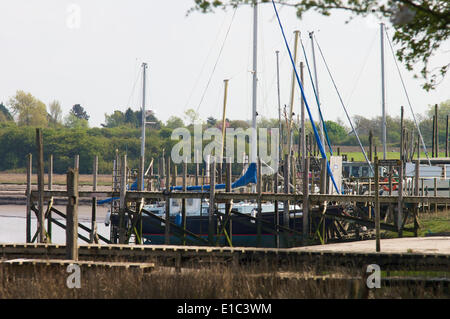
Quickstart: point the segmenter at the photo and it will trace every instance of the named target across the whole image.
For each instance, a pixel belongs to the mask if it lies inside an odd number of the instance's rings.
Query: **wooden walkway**
[[[386,252],[376,253],[372,243],[370,250],[354,251],[349,250],[345,251],[330,251],[330,245],[298,248],[281,249],[269,248],[240,248],[218,247],[158,245],[79,245],[79,259],[83,261],[119,261],[141,263],[155,262],[159,266],[184,266],[191,267],[203,264],[218,263],[257,264],[263,263],[277,267],[284,264],[301,265],[320,265],[325,268],[340,267],[362,267],[369,264],[378,264],[383,270],[429,270],[448,271],[450,267],[450,253],[420,253],[411,248],[412,252]],[[66,249],[65,245],[45,244],[1,244],[0,249],[0,258],[5,260],[21,258],[34,259],[66,259]],[[355,243],[344,243],[338,245],[351,245]]]

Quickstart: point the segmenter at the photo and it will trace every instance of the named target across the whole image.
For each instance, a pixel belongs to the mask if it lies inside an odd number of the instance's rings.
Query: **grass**
[[[94,268],[82,269],[80,289],[70,289],[66,287],[67,274],[62,267],[57,267],[13,266],[0,264],[0,298],[54,298],[58,299],[79,298],[118,298],[122,299],[133,298],[204,299],[254,299],[279,298],[288,299],[311,298],[331,298],[335,299],[367,297],[374,298],[448,298],[448,293],[442,288],[435,289],[418,286],[410,287],[384,287],[367,291],[361,270],[336,269],[331,275],[315,277],[319,273],[315,270],[292,266],[276,270],[261,266],[211,265],[200,268],[184,268],[177,272],[174,268],[160,267],[149,273],[128,269],[100,269]]]
[[[341,155],[346,153],[347,157],[348,162],[349,161],[353,158],[355,162],[365,162],[365,160],[364,155],[360,152],[342,152],[341,150]],[[386,159],[399,159],[400,157],[400,153],[398,152],[387,152],[386,157]],[[382,151],[378,151],[378,157],[380,160],[383,156],[383,155]],[[426,159],[426,154],[423,152],[421,152],[420,158],[424,159],[425,157]],[[445,157],[445,152],[440,152],[438,157]],[[417,153],[415,153],[413,159],[417,159]],[[431,157],[431,151],[428,156]],[[327,153],[327,157],[331,154]],[[367,155],[368,157],[368,153],[366,151]]]
[[[26,184],[26,173],[9,173],[2,172],[0,175],[0,184],[8,184],[21,185]],[[97,176],[97,185],[102,186],[112,186],[112,175],[106,175],[102,174]],[[93,179],[92,175],[86,174],[79,174],[79,185],[92,185]],[[53,185],[66,185],[66,174],[53,174]],[[32,177],[32,184],[37,185],[37,175],[34,173]],[[49,176],[45,175],[45,182],[48,182],[48,177]]]
[[[424,237],[427,235],[445,233],[450,233],[450,211],[441,210],[441,211],[429,213],[425,212],[419,212],[419,224],[418,237]],[[384,231],[383,235],[384,238],[397,238],[399,233],[389,231]],[[414,226],[413,221],[408,217],[408,222],[404,227],[413,228]],[[413,237],[413,234],[409,232],[404,232],[402,237]]]

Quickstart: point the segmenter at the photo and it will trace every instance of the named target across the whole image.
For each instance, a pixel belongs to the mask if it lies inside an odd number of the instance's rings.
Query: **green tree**
[[[198,113],[193,109],[189,109],[184,112],[184,117],[186,118],[190,125],[197,124],[200,118]]]
[[[57,125],[62,123],[62,111],[61,107],[60,102],[55,100],[49,104],[49,121],[53,126],[57,126]]]
[[[89,127],[88,121],[86,119],[78,118],[75,114],[71,113],[70,113],[65,117],[64,124],[65,126],[69,128],[78,129],[85,129]]]
[[[72,108],[70,112],[72,114],[78,118],[79,119],[83,119],[87,121],[88,121],[90,117],[84,109],[80,104],[75,104]]]
[[[0,103],[0,122],[5,122],[14,121],[14,120],[8,109],[7,109],[3,103]]]
[[[166,127],[171,129],[175,129],[180,127],[184,127],[185,126],[183,120],[180,118],[176,116],[172,116],[167,120],[166,125]]]
[[[444,78],[448,70],[450,63],[446,63],[439,67],[430,70],[429,65],[430,58],[450,36],[450,8],[448,0],[389,0],[385,1],[371,0],[353,0],[349,1],[335,0],[276,0],[278,4],[296,8],[298,17],[301,18],[306,11],[314,10],[325,16],[329,16],[333,10],[339,10],[349,12],[354,16],[358,15],[364,17],[371,14],[381,17],[389,18],[395,30],[393,41],[400,46],[396,53],[400,61],[404,62],[407,69],[411,70],[418,65],[422,65],[420,73],[424,80],[423,88],[427,90],[434,89],[439,82]],[[234,7],[244,4],[250,4],[254,0],[194,0],[194,6],[189,11],[198,10],[202,12],[210,12],[219,7]],[[261,0],[258,2],[269,2],[269,0]]]
[[[46,105],[41,101],[36,98],[29,93],[20,90],[16,92],[16,95],[9,100],[9,104],[11,108],[13,115],[18,117],[17,118],[18,125],[23,126],[38,126],[45,127],[47,124],[47,116]]]
[[[326,126],[329,138],[332,145],[338,145],[343,143],[347,137],[347,132],[345,128],[337,123],[332,121],[325,121]]]
[[[102,126],[110,128],[117,127],[121,126],[125,124],[125,114],[122,112],[118,110],[115,110],[112,115],[107,115],[105,112],[105,124],[102,124]]]

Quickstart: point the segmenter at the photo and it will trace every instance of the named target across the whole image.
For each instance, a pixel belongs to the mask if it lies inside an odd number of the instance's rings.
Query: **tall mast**
[[[251,158],[250,163],[256,163],[257,159],[257,125],[256,120],[257,112],[256,108],[257,100],[257,38],[258,34],[257,30],[258,22],[258,13],[257,0],[253,0],[254,9],[253,12],[253,82],[252,105],[252,131],[251,154]]]
[[[383,153],[383,159],[386,159],[387,150],[386,147],[386,121],[385,100],[385,83],[384,62],[384,24],[380,22],[380,30],[381,52],[381,78],[382,84],[381,82],[382,94],[382,131]]]
[[[315,32],[310,32],[309,35],[311,42],[312,51],[313,63],[315,83],[315,89],[317,97],[317,101],[320,107],[320,105],[319,90],[316,64],[315,51],[315,47],[313,37],[313,33]],[[319,114],[318,119],[319,117],[320,127],[320,132],[321,142],[325,149],[325,144],[323,124],[322,119],[320,115],[320,110],[318,110]]]
[[[147,63],[143,62],[145,63],[142,63],[143,73],[143,83],[142,104],[142,112],[141,143],[141,154],[143,161],[144,164],[145,162],[145,136],[146,118],[145,114],[146,112],[145,108],[146,100],[146,75]],[[144,185],[144,177],[143,175],[138,177],[142,180],[140,185]],[[144,172],[144,168],[143,167],[142,172]]]
[[[295,73],[295,69],[293,69],[292,77],[291,82],[291,86],[290,101],[288,118],[287,137],[287,153],[290,159],[291,154],[292,142],[292,123],[293,109],[295,94],[295,79],[296,81]],[[298,45],[299,33],[301,33],[298,30],[294,31],[295,38],[294,43],[294,62],[296,65],[297,57]]]

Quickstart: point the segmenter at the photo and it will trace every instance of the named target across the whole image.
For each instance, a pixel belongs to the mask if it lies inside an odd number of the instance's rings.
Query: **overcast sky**
[[[222,118],[223,80],[230,79],[228,96],[227,117],[233,119],[251,119],[252,39],[252,11],[249,5],[238,9],[233,19],[233,10],[219,11],[214,14],[187,13],[194,0],[159,1],[155,0],[84,0],[74,1],[52,0],[9,0],[0,2],[0,75],[0,101],[7,102],[19,89],[29,92],[47,104],[54,100],[60,101],[65,116],[73,104],[81,104],[91,117],[90,126],[98,126],[105,121],[104,114],[130,107],[137,111],[141,106],[142,85],[140,75],[142,62],[148,62],[147,107],[152,109],[158,118],[165,121],[172,115],[182,117],[185,109],[192,108],[198,111],[203,119],[209,116]],[[350,114],[371,117],[381,115],[380,48],[379,21],[374,18],[358,18],[346,25],[347,14],[333,13],[331,17],[323,17],[314,13],[307,13],[301,21],[297,18],[293,9],[284,7],[280,13],[289,42],[293,46],[293,31],[299,29],[311,63],[311,46],[307,31],[314,31]],[[266,3],[259,9],[258,114],[267,117],[278,117],[275,50],[280,50],[282,104],[289,104],[291,68],[272,6]],[[422,81],[401,67],[415,113],[423,113],[427,106],[450,99],[450,75],[433,92],[425,92],[421,87]],[[319,53],[316,48],[317,65],[319,73],[319,90],[325,120],[346,119]],[[399,115],[401,106],[407,104],[389,47],[385,42],[387,113],[393,116]],[[436,66],[450,61],[450,44],[448,40],[438,51],[432,62]],[[304,75],[308,101],[317,120],[317,111],[307,74]],[[299,110],[299,90],[297,86],[295,112]],[[224,41],[229,26],[229,37]],[[406,108],[406,117],[412,117]],[[222,45],[221,58],[217,60]]]

